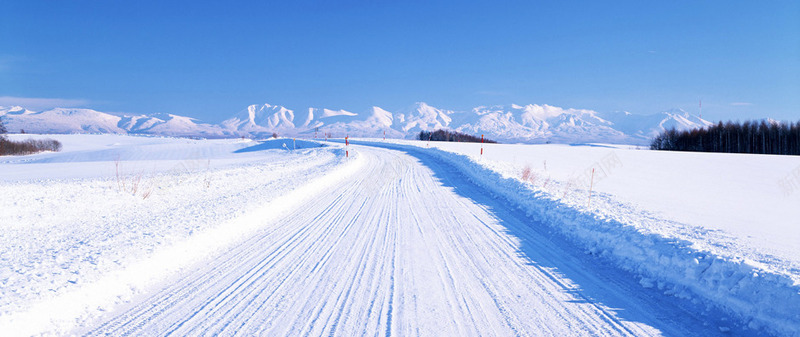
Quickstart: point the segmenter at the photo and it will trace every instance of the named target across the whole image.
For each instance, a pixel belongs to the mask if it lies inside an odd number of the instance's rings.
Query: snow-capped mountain
[[[3,115],[3,119],[7,129],[11,131],[25,130],[26,132],[39,133],[126,133],[126,131],[119,126],[120,117],[105,113],[89,109],[70,109],[58,108],[39,112],[35,112],[19,107],[12,107],[7,109],[0,109],[0,115]]]
[[[406,134],[393,128],[394,118],[393,114],[381,108],[374,106],[361,113],[357,114],[351,113],[333,116],[325,114],[320,116],[316,121],[315,125],[322,131],[338,135],[347,134],[356,137],[381,137],[384,131],[388,137],[399,138],[406,136]]]
[[[236,114],[231,118],[224,121],[220,124],[226,129],[233,130],[242,135],[253,134],[270,134],[274,132],[284,132],[298,129],[294,123],[295,115],[293,111],[281,106],[266,104],[261,106],[255,105],[251,105]]]
[[[102,112],[90,109],[58,108],[37,112],[17,107],[0,107],[0,115],[3,119],[3,123],[10,132],[47,133],[86,133],[147,134],[169,136],[219,138],[230,135],[221,126],[203,123],[193,118],[169,114],[139,115],[115,114]]]
[[[435,108],[423,102],[418,102],[411,106],[402,110],[395,114],[396,123],[395,128],[406,133],[416,134],[424,130],[432,130],[446,128],[453,122],[453,116],[459,114],[454,111]],[[463,124],[461,120],[455,124]]]
[[[335,110],[319,108],[309,108],[303,113],[297,113],[284,107],[265,104],[260,106],[252,105],[237,114],[232,118],[224,121],[220,124],[234,134],[262,137],[269,136],[274,132],[284,135],[311,135],[316,130],[327,133],[336,134],[336,136],[349,135],[356,137],[370,137],[382,135],[385,130],[387,135],[397,139],[406,135],[393,128],[393,114],[378,107],[373,107],[360,114],[344,110]]]
[[[361,112],[315,108],[297,111],[278,105],[251,105],[218,124],[203,123],[193,118],[168,114],[142,115],[110,114],[89,109],[54,109],[38,112],[28,110],[21,107],[0,108],[0,113],[8,129],[13,132],[22,129],[35,133],[125,133],[214,138],[225,137],[268,137],[275,133],[284,136],[311,137],[317,131],[318,136],[331,133],[334,137],[381,137],[385,134],[391,138],[413,138],[422,130],[448,129],[473,134],[484,134],[489,138],[504,142],[543,143],[607,142],[612,143],[647,144],[652,137],[662,131],[674,127],[679,130],[710,126],[712,123],[679,109],[648,115],[638,115],[627,112],[602,113],[584,109],[568,109],[547,105],[524,105],[480,106],[468,111],[456,111],[437,108],[420,101],[395,113],[375,106]]]
[[[641,138],[651,138],[662,131],[673,128],[680,130],[711,126],[713,123],[705,120],[682,109],[674,109],[651,115],[637,115],[626,112],[618,112],[598,114],[604,119],[613,123],[615,129],[620,131],[628,135]]]
[[[194,118],[170,114],[157,114],[150,116],[143,115],[142,118],[149,118],[146,123],[137,128],[129,129],[128,132],[133,133],[159,135],[168,136],[191,137],[216,138],[231,135],[220,126],[211,124],[203,123]]]
[[[476,120],[459,125],[455,130],[475,134],[486,134],[494,136],[502,136],[502,140],[517,142],[609,142],[618,143],[627,141],[629,137],[624,133],[614,129],[613,124],[597,116],[596,112],[590,110],[564,109],[547,105],[512,105],[508,106],[479,107],[474,108],[471,115],[476,116]]]

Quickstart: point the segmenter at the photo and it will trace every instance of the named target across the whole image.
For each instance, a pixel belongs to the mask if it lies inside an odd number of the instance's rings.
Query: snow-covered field
[[[198,140],[101,135],[53,135],[64,144],[63,152],[0,158],[0,248],[0,331],[25,335],[51,329],[59,330],[126,300],[151,284],[239,240],[257,227],[241,220],[253,216],[272,218],[292,209],[298,196],[291,193],[336,171],[342,163],[340,150],[315,143],[272,140],[266,143],[245,140]],[[294,152],[283,148],[283,142],[288,145]],[[269,204],[269,212],[262,211]]]
[[[61,334],[214,334],[273,335],[320,334],[477,335],[762,335],[800,335],[800,192],[786,183],[800,180],[797,157],[656,152],[614,145],[485,145],[482,158],[479,144],[431,143],[412,141],[359,140],[349,148],[350,157],[345,159],[343,144],[294,140],[200,140],[102,135],[54,135],[65,144],[63,152],[0,158],[0,329],[4,335]]]

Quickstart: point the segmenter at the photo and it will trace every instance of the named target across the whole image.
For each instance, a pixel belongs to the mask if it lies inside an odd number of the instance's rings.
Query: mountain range
[[[33,111],[17,106],[0,108],[0,117],[10,132],[47,133],[109,133],[212,138],[245,137],[257,138],[268,137],[275,133],[284,136],[311,137],[329,134],[333,137],[380,137],[397,138],[415,138],[421,130],[448,129],[476,135],[481,134],[501,142],[520,143],[590,143],[595,142],[646,145],[650,139],[663,130],[674,127],[680,130],[708,126],[712,123],[680,109],[648,115],[638,115],[627,112],[602,113],[583,109],[568,109],[547,105],[524,105],[480,106],[467,111],[456,111],[437,108],[421,102],[392,113],[377,106],[359,113],[342,110],[317,108],[295,111],[279,105],[251,105],[217,124],[203,122],[194,118],[170,114],[139,115],[102,112],[90,109],[58,108],[42,111]]]

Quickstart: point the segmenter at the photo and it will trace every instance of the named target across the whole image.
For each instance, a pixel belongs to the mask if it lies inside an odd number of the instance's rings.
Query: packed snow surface
[[[450,144],[407,141],[358,140],[345,151],[344,144],[303,140],[197,140],[101,135],[57,135],[64,144],[64,152],[0,158],[0,248],[0,330],[5,335],[67,334],[109,335],[222,334],[257,335],[703,335],[798,335],[799,313],[797,230],[788,218],[797,218],[797,193],[781,184],[797,172],[792,157],[703,155],[644,151],[615,146],[487,145],[481,158],[479,144]],[[749,212],[774,212],[760,219]],[[745,222],[754,221],[761,230],[753,230]]]

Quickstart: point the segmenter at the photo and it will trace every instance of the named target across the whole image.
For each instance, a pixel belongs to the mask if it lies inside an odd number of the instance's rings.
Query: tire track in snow
[[[538,227],[520,212],[486,195],[458,172],[423,154],[362,147],[355,147],[366,162],[360,174],[315,196],[301,211],[286,216],[223,255],[179,279],[91,331],[89,335],[147,335],[151,334],[198,335],[541,335],[677,335],[714,333],[696,317],[646,294],[617,272],[606,272]],[[613,300],[607,304],[582,293],[584,287]],[[535,249],[520,250],[522,242]],[[565,275],[578,275],[582,284]]]

